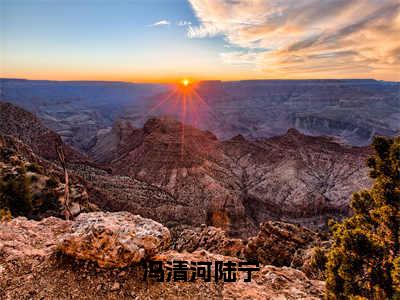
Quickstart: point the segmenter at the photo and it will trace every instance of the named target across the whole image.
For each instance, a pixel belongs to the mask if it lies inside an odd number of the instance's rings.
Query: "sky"
[[[317,78],[373,78],[383,80],[400,81],[400,1],[394,0],[182,0],[0,0],[0,76],[10,78],[65,80],[110,80],[138,82],[172,82],[186,78],[197,80],[219,79],[224,80],[285,78],[292,79]]]

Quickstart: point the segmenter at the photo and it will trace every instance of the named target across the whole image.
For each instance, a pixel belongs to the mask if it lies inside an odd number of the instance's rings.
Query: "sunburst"
[[[169,105],[168,109],[176,110],[179,115],[180,112],[180,117],[182,125],[181,130],[180,138],[181,150],[181,158],[183,161],[184,153],[185,135],[185,131],[184,124],[191,123],[196,127],[198,127],[200,121],[200,117],[199,112],[201,109],[201,107],[205,107],[210,113],[212,111],[206,101],[202,98],[196,90],[197,86],[197,83],[187,78],[184,78],[178,82],[172,90],[162,98],[146,113],[144,117],[149,115],[152,112],[160,108],[165,105]],[[188,117],[188,112],[191,118],[189,122]]]

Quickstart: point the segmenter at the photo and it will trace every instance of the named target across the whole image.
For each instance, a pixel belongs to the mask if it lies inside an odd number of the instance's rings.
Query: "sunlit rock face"
[[[370,185],[364,161],[369,154],[369,148],[343,146],[328,138],[305,136],[296,130],[290,130],[282,136],[266,139],[248,140],[241,135],[222,142],[212,134],[181,123],[169,118],[153,119],[148,121],[141,130],[132,128],[131,133],[127,131],[117,139],[117,144],[124,145],[121,152],[112,150],[115,158],[102,162],[108,164],[115,175],[132,177],[151,184],[168,193],[172,199],[162,204],[177,213],[174,218],[177,223],[197,226],[203,223],[224,229],[234,236],[248,236],[257,232],[259,223],[269,219],[280,219],[298,222],[311,226],[324,224],[327,215],[345,215],[348,211],[349,199],[352,193]],[[101,152],[108,156],[107,149],[102,148]]]

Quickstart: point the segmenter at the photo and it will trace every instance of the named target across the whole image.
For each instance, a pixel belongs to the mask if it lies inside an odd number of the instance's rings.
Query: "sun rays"
[[[181,121],[181,130],[179,139],[180,149],[180,154],[182,161],[185,155],[185,124],[192,125],[195,127],[200,127],[202,122],[202,117],[205,117],[204,113],[206,112],[210,113],[211,109],[207,102],[203,99],[197,91],[198,83],[186,78],[185,78],[180,81],[167,93],[158,99],[154,105],[146,113],[143,118],[148,118],[151,114],[162,115],[171,115],[177,118]]]

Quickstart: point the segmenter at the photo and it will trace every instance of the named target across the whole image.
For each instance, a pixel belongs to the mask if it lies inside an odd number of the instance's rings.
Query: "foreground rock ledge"
[[[145,258],[150,257],[168,248],[171,240],[169,230],[159,223],[127,212],[117,212],[113,213],[101,212],[80,214],[75,220],[70,233],[63,236],[59,244],[59,249],[65,254],[80,259],[94,261],[101,267],[124,267],[139,262]]]
[[[286,267],[262,266],[260,271],[255,274],[253,280],[249,283],[241,281],[230,283],[208,283],[201,280],[192,283],[143,281],[144,270],[139,264],[123,268],[99,268],[96,262],[77,260],[73,257],[55,256],[60,238],[71,233],[72,226],[76,225],[80,221],[67,221],[51,217],[38,222],[19,217],[9,222],[0,223],[0,283],[1,299],[130,299],[308,299],[322,299],[323,295],[324,285],[322,281],[308,279],[301,271]],[[165,261],[176,260],[199,261],[237,261],[237,258],[212,253],[203,250],[190,253],[186,252],[182,253],[169,250],[155,255],[152,259]],[[109,222],[115,219],[107,218]]]

